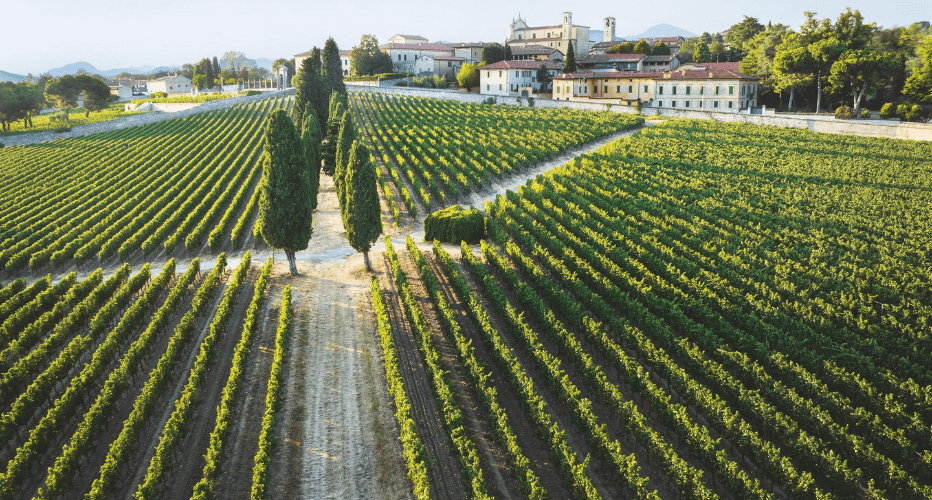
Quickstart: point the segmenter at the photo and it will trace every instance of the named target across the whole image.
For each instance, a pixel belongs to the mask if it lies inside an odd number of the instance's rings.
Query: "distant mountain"
[[[0,81],[4,81],[19,82],[24,81],[28,78],[25,76],[19,75],[0,70]]]
[[[686,30],[664,23],[651,27],[641,34],[623,37],[619,39],[634,40],[642,38],[669,37],[680,36],[687,38],[697,37],[696,34]]]

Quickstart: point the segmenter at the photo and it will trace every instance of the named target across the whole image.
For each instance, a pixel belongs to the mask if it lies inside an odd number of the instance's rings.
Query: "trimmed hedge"
[[[466,209],[457,205],[433,213],[427,216],[424,223],[425,235],[425,241],[438,240],[442,242],[457,244],[464,241],[476,243],[485,236],[485,218],[481,212],[474,208]]]

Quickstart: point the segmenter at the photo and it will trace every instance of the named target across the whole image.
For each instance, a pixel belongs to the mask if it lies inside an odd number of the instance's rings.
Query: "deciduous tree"
[[[285,110],[275,110],[269,117],[266,128],[262,161],[263,172],[259,187],[260,191],[258,225],[260,233],[269,246],[283,250],[288,258],[291,274],[297,276],[295,252],[307,248],[312,232],[312,214],[310,180],[305,152],[295,126]]]
[[[382,223],[375,167],[369,159],[369,151],[359,140],[352,145],[346,175],[346,206],[343,216],[344,227],[347,232],[347,238],[351,246],[358,251],[363,252],[366,267],[371,270],[368,251],[382,233],[383,228]]]
[[[457,75],[458,84],[462,87],[466,88],[467,92],[472,88],[478,86],[480,80],[477,65],[473,63],[464,63]]]
[[[540,84],[540,93],[546,93],[552,80],[552,76],[549,69],[545,63],[537,70],[536,77],[537,80]]]
[[[650,54],[651,50],[650,46],[646,41],[642,39],[635,44],[632,49],[631,53],[638,54]]]
[[[671,53],[670,47],[662,42],[658,42],[653,48],[650,55],[670,55]]]
[[[627,54],[632,53],[635,45],[631,42],[625,42],[613,46],[609,48],[607,52],[613,54]]]
[[[853,101],[854,117],[860,116],[860,108],[866,94],[873,94],[883,83],[885,75],[893,70],[895,63],[893,59],[879,52],[869,49],[846,51],[832,66],[829,82],[837,88],[850,88],[853,95]]]
[[[378,39],[374,35],[364,34],[361,38],[360,44],[353,47],[350,56],[350,74],[360,76],[370,76],[382,73],[388,73],[393,71],[393,65],[390,56],[379,49]]]
[[[906,81],[903,91],[904,94],[908,95],[917,101],[927,104],[932,104],[932,35],[925,38],[923,42],[917,50],[923,64],[912,73]]]

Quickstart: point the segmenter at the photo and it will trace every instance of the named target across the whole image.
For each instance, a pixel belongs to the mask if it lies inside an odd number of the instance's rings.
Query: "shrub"
[[[869,118],[870,116],[870,112],[869,110],[865,108],[866,109],[862,109],[860,115],[861,118]]]
[[[488,97],[484,102],[484,104],[490,105],[494,105],[496,102],[495,98],[491,97]]]
[[[922,107],[918,104],[913,104],[912,106],[906,105],[908,108],[907,110],[901,117],[907,121],[920,121],[922,114]]]
[[[253,90],[249,90],[247,91],[241,92],[240,91],[239,96],[250,96],[261,95],[262,93],[261,91]]]
[[[529,109],[534,107],[534,101],[535,101],[533,97],[528,97],[527,99]]]
[[[149,94],[149,98],[166,98],[168,97],[167,93],[163,92],[154,92]]]
[[[902,119],[907,119],[906,117],[910,110],[910,105],[907,103],[902,103],[897,106],[896,111],[896,116]]]
[[[448,243],[458,243],[462,241],[477,242],[485,236],[485,217],[476,209],[466,209],[458,205],[456,205],[433,213],[427,216],[424,223],[425,233],[425,241],[437,240]]]
[[[881,107],[880,112],[880,117],[886,119],[895,118],[896,114],[895,109],[893,103],[886,103]]]
[[[854,116],[853,111],[849,106],[843,105],[836,109],[835,114],[835,119],[852,119]]]

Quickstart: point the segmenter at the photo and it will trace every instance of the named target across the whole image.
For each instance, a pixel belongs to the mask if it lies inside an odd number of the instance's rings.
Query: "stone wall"
[[[170,119],[181,118],[195,114],[217,110],[272,97],[294,95],[294,88],[283,91],[265,92],[261,95],[234,97],[206,102],[187,110],[170,113],[155,111],[135,116],[131,116],[94,124],[75,126],[68,132],[57,133],[53,131],[47,131],[9,136],[0,138],[0,142],[5,146],[24,145],[84,136],[97,133],[106,132],[155,123]]]
[[[895,121],[884,122],[877,120],[862,121],[856,120],[836,120],[830,116],[782,115],[752,115],[724,112],[683,110],[644,107],[641,114],[646,117],[658,116],[706,120],[805,129],[823,133],[917,140],[932,141],[932,124],[912,123],[903,123]],[[387,88],[359,87],[347,85],[349,91],[365,91],[389,94],[452,100],[470,103],[484,103],[488,96],[451,90],[410,88],[399,87]],[[534,98],[534,108],[562,108],[593,111],[608,111],[620,113],[637,113],[636,108],[622,105],[613,105],[607,108],[605,103],[593,103]],[[519,105],[519,100],[513,96],[496,98],[496,105]],[[523,98],[520,105],[527,106],[527,98]]]

